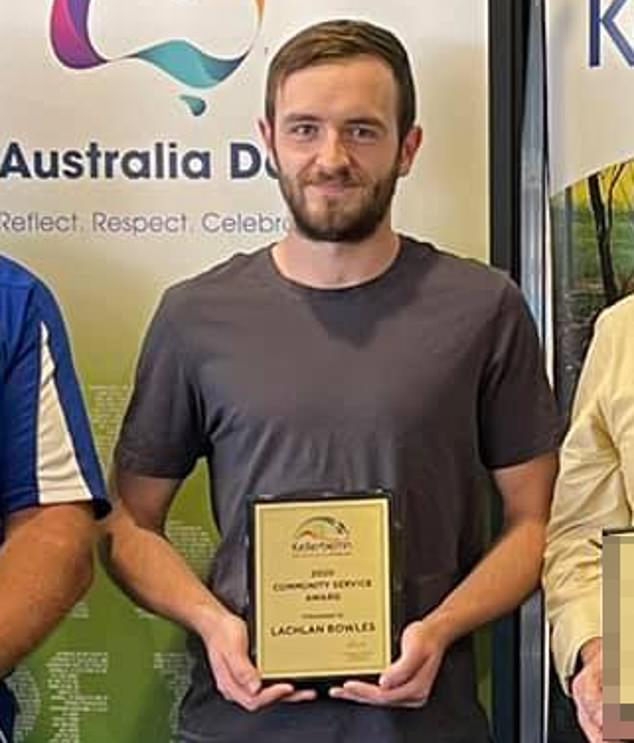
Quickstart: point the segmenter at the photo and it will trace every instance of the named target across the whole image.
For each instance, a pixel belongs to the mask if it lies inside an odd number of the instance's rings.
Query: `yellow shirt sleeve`
[[[579,651],[587,640],[601,635],[601,546],[603,529],[629,527],[632,523],[632,495],[634,491],[634,298],[628,298],[602,313],[595,327],[595,333],[580,377],[573,407],[571,426],[563,444],[548,533],[543,577],[548,617],[552,628],[552,646],[555,663],[563,687],[567,692]]]

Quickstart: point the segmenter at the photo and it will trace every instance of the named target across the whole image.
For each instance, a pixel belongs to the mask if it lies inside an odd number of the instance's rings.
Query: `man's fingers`
[[[316,699],[317,695],[316,691],[311,689],[306,689],[304,690],[294,691],[291,695],[283,698],[282,701],[292,703],[310,701]]]
[[[366,704],[380,704],[379,698],[380,688],[365,684],[361,682],[346,682],[343,687],[330,687],[329,694],[332,698]]]
[[[246,657],[234,657],[230,660],[224,659],[233,678],[238,685],[247,690],[249,694],[254,695],[261,689],[261,680],[257,670]]]
[[[251,704],[252,696],[249,691],[236,682],[229,670],[226,667],[223,671],[215,670],[216,684],[223,697],[228,701],[236,702],[244,708],[249,709]]]
[[[210,658],[217,687],[225,699],[233,700],[236,692],[236,684],[225,662],[223,657],[213,653]]]
[[[408,682],[396,688],[382,692],[388,704],[401,706],[414,707],[419,707],[424,705],[427,701],[430,691],[431,684],[428,681],[425,673],[421,672],[414,677]]]
[[[444,651],[445,641],[434,624],[427,624],[423,621],[413,621],[404,630],[401,642],[401,656],[383,672],[379,680],[379,685],[383,690],[398,689],[414,682],[419,689],[421,682],[428,693],[434,680],[441,662]],[[413,704],[419,704],[419,699],[415,698]]]
[[[227,693],[223,694],[228,701],[232,701],[249,711],[255,711],[292,695],[294,690],[292,686],[287,684],[278,684],[268,687],[264,687],[261,691],[256,694],[250,694],[243,688],[231,681],[227,688]]]
[[[401,656],[398,660],[388,667],[381,675],[379,682],[379,686],[386,689],[397,687],[407,682],[415,676],[420,669],[420,662],[410,657]]]
[[[239,658],[233,657],[231,663],[226,656],[215,652],[211,659],[217,686],[224,698],[238,703],[244,706],[258,693],[261,687],[261,682],[256,669],[247,661],[242,663]]]
[[[381,706],[419,707],[426,703],[429,692],[427,686],[423,684],[420,677],[416,677],[407,683],[396,688],[389,689],[359,681],[346,681],[342,687],[333,687],[330,691],[330,695],[334,698]]]
[[[282,700],[291,696],[294,692],[294,687],[289,684],[275,684],[271,686],[264,687],[255,695],[249,697],[246,708],[252,711],[256,710]]]

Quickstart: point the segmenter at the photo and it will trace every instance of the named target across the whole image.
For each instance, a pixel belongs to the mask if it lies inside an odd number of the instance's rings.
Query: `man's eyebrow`
[[[344,120],[344,126],[348,127],[353,126],[368,126],[385,132],[387,128],[385,124],[380,118],[371,116],[354,116]],[[292,125],[298,123],[320,123],[323,119],[315,114],[298,112],[290,112],[281,117],[281,122],[285,125]]]
[[[282,117],[282,121],[285,123],[308,122],[319,122],[321,119],[317,116],[313,114],[299,112],[295,113],[291,112],[292,113],[287,114]]]
[[[362,116],[358,117],[353,117],[345,121],[346,125],[361,125],[370,126],[382,129],[386,129],[385,123],[380,119],[376,117],[368,116]]]

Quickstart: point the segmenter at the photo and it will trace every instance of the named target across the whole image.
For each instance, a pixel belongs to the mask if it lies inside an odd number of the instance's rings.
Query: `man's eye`
[[[315,124],[301,123],[291,126],[290,133],[294,136],[301,138],[306,138],[311,136],[315,133],[316,129]]]
[[[372,127],[360,125],[356,125],[349,128],[349,135],[352,139],[359,140],[374,140],[377,136],[377,132]]]

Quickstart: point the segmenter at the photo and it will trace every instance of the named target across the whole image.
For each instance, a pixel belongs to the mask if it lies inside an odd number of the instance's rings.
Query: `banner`
[[[549,143],[553,253],[556,288],[555,296],[557,389],[563,404],[568,408],[590,335],[593,320],[603,307],[630,293],[634,287],[634,237],[632,233],[632,210],[634,202],[634,172],[631,165],[634,152],[634,103],[634,2],[630,0],[550,0],[547,4]]]
[[[166,0],[52,0],[14,4],[0,26],[0,101],[0,249],[35,271],[51,286],[64,308],[102,462],[107,469],[129,390],[140,341],[163,288],[228,257],[275,241],[284,231],[288,219],[257,134],[267,63],[281,42],[309,23],[335,17],[363,18],[391,28],[404,40],[415,66],[425,144],[412,174],[399,185],[395,214],[397,228],[484,261],[488,256],[487,7],[485,0],[392,0],[323,0],[312,8],[295,0],[205,0],[195,3]],[[11,678],[21,706],[17,741],[56,743],[136,743],[140,740],[169,741],[188,674],[182,631],[134,606],[104,575],[56,633]],[[168,536],[201,575],[205,574],[215,541],[204,473],[199,470],[185,486],[169,516]]]

